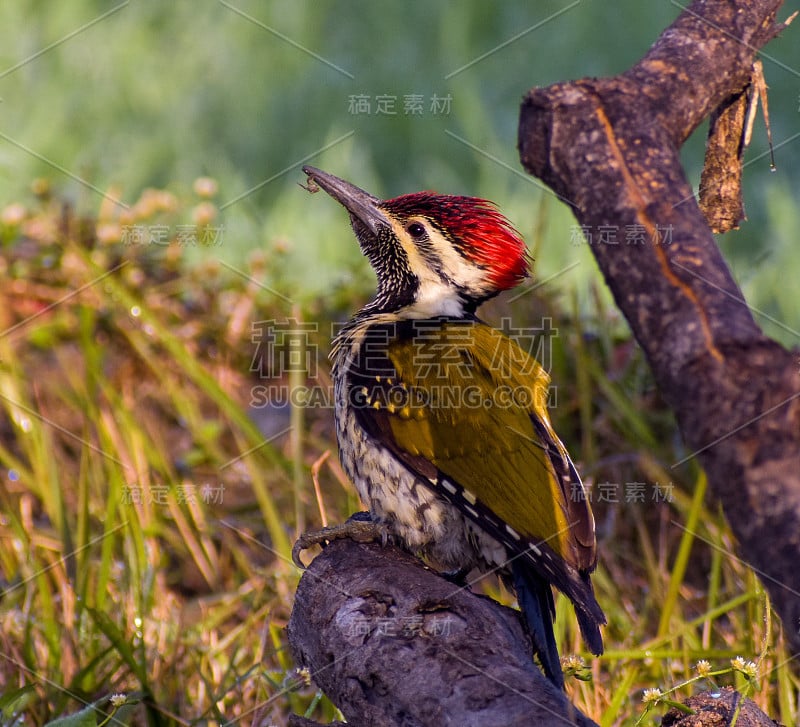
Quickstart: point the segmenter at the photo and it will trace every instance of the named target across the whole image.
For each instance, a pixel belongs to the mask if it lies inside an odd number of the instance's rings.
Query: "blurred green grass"
[[[557,329],[540,338],[556,387],[555,423],[593,488],[602,557],[595,583],[608,618],[607,655],[591,664],[592,682],[569,685],[575,702],[603,725],[633,724],[645,709],[638,701],[644,688],[667,688],[693,678],[699,658],[721,669],[739,654],[760,664],[758,703],[787,724],[795,722],[798,680],[758,579],[732,555],[734,544],[720,514],[699,495],[706,484],[693,462],[671,468],[688,454],[628,332],[567,209],[520,171],[514,148],[519,99],[530,85],[618,72],[637,59],[679,10],[673,3],[567,4],[510,2],[494,8],[473,0],[433,12],[425,4],[319,3],[162,4],[77,1],[67,4],[7,3],[0,6],[0,270],[0,592],[0,721],[38,725],[97,701],[105,715],[112,692],[136,694],[131,720],[152,724],[285,723],[290,710],[332,720],[335,709],[295,672],[283,633],[298,575],[285,559],[297,525],[322,521],[310,474],[327,452],[335,453],[317,467],[325,514],[340,521],[359,506],[336,461],[330,409],[251,405],[254,387],[276,383],[282,388],[303,386],[302,375],[283,376],[269,361],[258,372],[255,321],[309,322],[315,373],[305,384],[327,388],[329,332],[371,294],[374,279],[334,201],[301,190],[299,166],[305,159],[387,197],[425,187],[492,198],[522,231],[536,259],[536,284],[524,295],[511,294],[481,311],[489,321],[530,330]],[[800,143],[791,140],[777,150],[778,172],[770,175],[758,123],[745,178],[749,223],[719,242],[766,332],[796,346],[799,292],[782,281],[800,277],[797,245]],[[776,145],[797,134],[799,46],[785,36],[770,44],[765,62]],[[558,599],[557,637],[563,654],[583,649],[566,602]],[[702,154],[702,129],[684,150],[688,175],[697,182]],[[374,113],[350,114],[350,96],[368,95]],[[402,113],[406,94],[424,96],[424,114]],[[378,95],[395,96],[396,115],[374,114]],[[433,114],[432,95],[453,97],[450,113]],[[458,70],[527,29],[533,29],[465,69]],[[178,237],[181,230],[198,233],[196,244]],[[682,686],[679,697],[709,682]],[[508,598],[489,582],[487,592]]]

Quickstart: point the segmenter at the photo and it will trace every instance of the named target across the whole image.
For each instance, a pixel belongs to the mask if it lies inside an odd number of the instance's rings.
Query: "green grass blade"
[[[669,631],[671,619],[676,609],[681,586],[684,581],[693,545],[696,538],[696,531],[705,495],[707,483],[705,473],[701,471],[696,482],[694,494],[675,560],[672,567],[666,594],[663,603],[657,633],[659,637],[664,636]]]

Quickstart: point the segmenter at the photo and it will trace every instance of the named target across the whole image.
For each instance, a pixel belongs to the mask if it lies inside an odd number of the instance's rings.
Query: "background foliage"
[[[609,615],[608,654],[590,667],[594,680],[569,687],[581,707],[605,725],[636,721],[641,691],[693,679],[700,658],[725,666],[737,655],[759,662],[758,699],[786,724],[795,721],[796,684],[758,581],[734,556],[727,529],[712,503],[704,503],[702,475],[686,452],[567,209],[520,170],[515,151],[518,102],[528,87],[582,76],[618,73],[636,61],[681,9],[677,2],[591,2],[388,4],[361,2],[39,2],[28,0],[0,5],[0,196],[3,282],[0,307],[0,683],[3,720],[39,724],[92,703],[108,715],[111,692],[125,692],[136,705],[124,719],[181,722],[248,720],[282,724],[291,710],[332,718],[334,710],[295,674],[282,631],[298,575],[285,559],[297,526],[319,524],[323,512],[310,480],[316,462],[324,513],[335,522],[359,507],[335,462],[330,410],[259,397],[259,386],[326,391],[330,328],[369,296],[374,281],[336,204],[299,188],[301,163],[313,163],[384,197],[423,188],[493,198],[523,233],[536,257],[536,282],[485,309],[486,318],[537,332],[557,388],[554,419],[594,490],[603,557],[597,580],[600,600]],[[761,118],[746,156],[745,193],[749,222],[719,242],[760,324],[786,345],[797,346],[800,257],[795,244],[800,180],[800,46],[791,28],[763,53],[778,171],[771,172]],[[281,356],[261,362],[257,321],[307,323],[301,343],[313,366],[301,373],[280,369]],[[581,650],[566,603],[559,602],[559,636],[564,652]],[[688,174],[698,184],[704,132],[701,128],[683,151]],[[716,678],[745,683],[742,669]],[[405,113],[413,96],[421,113]],[[646,499],[628,498],[642,484]]]

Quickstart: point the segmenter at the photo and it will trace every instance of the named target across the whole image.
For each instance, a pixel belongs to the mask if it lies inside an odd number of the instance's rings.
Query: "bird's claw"
[[[295,565],[302,570],[306,568],[300,557],[301,552],[315,545],[324,546],[330,541],[347,538],[359,543],[366,543],[378,541],[386,543],[388,536],[386,526],[371,520],[351,519],[342,524],[326,527],[319,530],[305,533],[299,536],[292,549],[292,559]]]
[[[468,566],[456,570],[440,572],[439,575],[455,585],[460,587],[464,587],[468,585],[467,577],[472,570],[472,566]]]

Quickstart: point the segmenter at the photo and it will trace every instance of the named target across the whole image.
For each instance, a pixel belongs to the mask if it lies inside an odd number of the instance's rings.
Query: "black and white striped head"
[[[402,318],[460,317],[474,310],[481,302],[520,283],[528,274],[528,260],[523,240],[493,203],[480,198],[420,192],[382,200],[339,178],[307,165],[304,169],[311,183],[316,183],[348,210],[353,228],[362,250],[376,273],[378,284],[377,296],[369,306],[369,310],[395,313]]]

